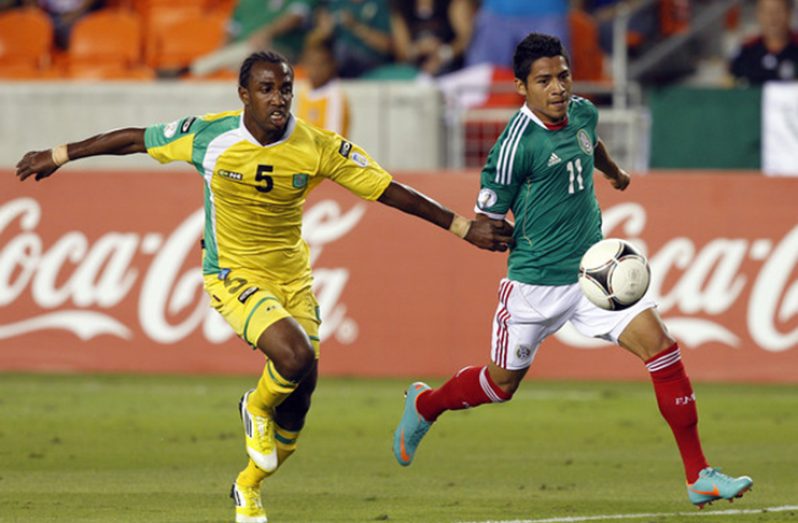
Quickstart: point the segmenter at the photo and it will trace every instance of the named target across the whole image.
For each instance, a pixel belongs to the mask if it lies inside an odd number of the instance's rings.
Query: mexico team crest
[[[591,140],[588,134],[584,129],[580,129],[577,133],[577,141],[581,150],[589,155],[593,155],[593,145]]]

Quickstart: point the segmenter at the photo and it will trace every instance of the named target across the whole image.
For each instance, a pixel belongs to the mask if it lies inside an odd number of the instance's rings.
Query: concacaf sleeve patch
[[[342,140],[339,150],[339,154],[341,154],[344,158],[348,158],[352,148],[352,144],[350,142],[344,141]]]

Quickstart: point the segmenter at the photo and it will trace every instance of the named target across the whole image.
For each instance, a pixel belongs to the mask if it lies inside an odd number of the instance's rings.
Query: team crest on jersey
[[[497,203],[498,199],[497,194],[492,190],[487,188],[483,188],[479,193],[477,199],[477,204],[480,209],[488,209],[492,207]]]
[[[368,159],[364,156],[354,151],[351,155],[351,159],[357,164],[361,167],[366,168],[369,164],[369,163]]]
[[[172,138],[176,134],[180,120],[175,121],[165,125],[163,130],[163,134],[165,138]]]
[[[588,134],[584,129],[580,129],[577,133],[577,139],[579,146],[586,154],[591,155],[593,154],[593,145],[591,140]]]
[[[308,174],[302,173],[298,173],[293,175],[292,182],[292,186],[295,188],[300,189],[306,186],[308,182]]]

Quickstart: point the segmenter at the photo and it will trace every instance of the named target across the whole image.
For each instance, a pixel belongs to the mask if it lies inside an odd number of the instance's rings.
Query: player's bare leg
[[[697,428],[698,420],[695,395],[681,360],[679,346],[670,335],[655,309],[646,309],[634,318],[619,337],[619,343],[622,347],[640,357],[645,363],[650,373],[660,412],[672,430],[684,465],[689,498],[691,502],[701,508],[707,503],[720,499],[734,500],[752,487],[752,480],[746,476],[733,478],[719,472],[708,465],[703,453]]]
[[[394,434],[394,454],[399,464],[406,466],[410,465],[420,442],[440,415],[447,410],[458,410],[475,407],[482,404],[503,402],[510,399],[522,380],[528,369],[506,370],[491,362],[488,366],[478,367],[467,367],[461,370],[439,388],[433,389],[421,382],[412,383],[406,393],[405,405],[402,418]]]

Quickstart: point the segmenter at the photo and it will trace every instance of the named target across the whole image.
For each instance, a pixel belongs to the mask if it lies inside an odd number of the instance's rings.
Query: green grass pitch
[[[275,476],[264,483],[264,501],[271,523],[388,521],[431,523],[540,520],[613,521],[586,518],[599,515],[662,514],[628,520],[642,522],[734,523],[798,521],[798,510],[711,515],[713,511],[748,510],[798,505],[798,386],[696,384],[705,451],[711,461],[732,475],[749,474],[755,479],[754,490],[736,503],[719,502],[698,513],[687,501],[681,468],[671,434],[660,417],[648,383],[590,383],[526,381],[514,400],[506,404],[444,414],[420,447],[415,463],[406,469],[396,465],[390,449],[392,431],[400,415],[405,381],[322,378],[298,451]],[[105,376],[0,374],[0,522],[232,522],[233,504],[227,496],[232,479],[245,462],[243,436],[236,408],[239,397],[257,377]]]

